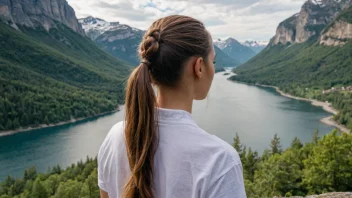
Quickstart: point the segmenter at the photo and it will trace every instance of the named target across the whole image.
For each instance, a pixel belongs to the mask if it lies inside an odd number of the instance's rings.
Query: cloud
[[[277,25],[282,21],[300,11],[300,8],[306,0],[212,0],[120,0],[67,0],[70,5],[75,9],[76,15],[80,18],[90,16],[98,17],[110,21],[118,21],[123,24],[127,24],[140,29],[147,29],[152,22],[157,19],[172,14],[180,14],[194,17],[204,22],[208,29],[212,34],[213,38],[219,38],[232,37],[242,41],[249,39],[260,40],[269,40],[275,33]]]

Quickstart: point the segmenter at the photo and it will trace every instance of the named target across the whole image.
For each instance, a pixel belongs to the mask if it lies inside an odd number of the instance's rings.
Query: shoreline
[[[19,133],[28,132],[34,130],[48,128],[65,125],[67,124],[76,123],[76,122],[92,118],[97,117],[98,117],[113,113],[120,111],[120,110],[119,106],[118,108],[112,111],[98,114],[92,116],[79,118],[72,119],[68,121],[65,121],[54,124],[41,124],[36,127],[19,128],[19,129],[3,131],[2,133],[0,130],[0,137],[8,136],[13,135]]]
[[[255,84],[256,86],[273,88],[281,95],[288,98],[304,101],[310,102],[313,106],[322,107],[324,111],[328,112],[334,115],[336,115],[340,112],[338,110],[332,107],[331,103],[319,101],[317,100],[299,97],[290,95],[290,94],[285,93],[275,86],[265,85],[259,84]],[[320,119],[320,123],[321,122],[329,126],[335,127],[336,128],[343,132],[347,133],[351,133],[350,129],[349,129],[345,126],[338,123],[333,119],[333,116],[330,116]]]

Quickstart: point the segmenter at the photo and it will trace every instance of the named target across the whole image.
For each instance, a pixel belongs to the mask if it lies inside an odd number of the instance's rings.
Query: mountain
[[[352,85],[352,13],[352,0],[328,0],[314,1],[310,0],[305,2],[299,14],[294,15],[280,23],[277,29],[276,34],[270,41],[269,45],[256,56],[253,59],[233,70],[239,75],[231,77],[231,79],[244,82],[264,84],[277,86],[284,91],[293,95],[298,96],[318,99],[331,102],[334,107],[341,111],[335,117],[338,121],[352,129],[352,102],[350,99],[352,96],[352,92],[347,92],[324,94],[323,90],[329,90],[333,87],[347,87]]]
[[[137,52],[139,44],[140,43],[145,32],[139,29],[131,27],[127,25],[121,24],[118,22],[108,22],[102,19],[96,18],[90,16],[86,18],[79,19],[79,23],[81,24],[86,34],[104,50],[112,55],[133,65],[138,65],[140,61]],[[230,57],[219,49],[220,48],[214,47],[217,55],[216,62],[216,67],[219,71],[224,67],[234,67],[239,65],[240,63]]]
[[[213,43],[229,56],[233,59],[234,59],[240,62],[241,63],[243,63],[247,61],[256,55],[256,54],[253,50],[248,47],[243,45],[239,42],[236,40],[232,38],[227,38],[229,39],[223,40],[218,39],[218,40]]]
[[[326,87],[333,86],[337,84],[348,84],[352,82],[351,76],[352,69],[350,64],[351,58],[350,48],[351,44],[351,7],[347,7],[352,4],[351,0],[340,1],[336,0],[322,0],[320,1],[310,0],[305,2],[299,14],[296,14],[280,23],[277,29],[276,34],[265,49],[251,60],[237,68],[236,72],[240,74],[237,78],[241,78],[260,82],[266,84],[291,83],[310,84],[316,84]],[[334,62],[335,58],[339,60]]]
[[[275,45],[279,43],[283,44],[292,43],[303,43],[307,41],[314,36],[319,37],[321,32],[338,14],[340,12],[345,9],[351,4],[351,0],[307,0],[302,7],[300,12],[294,15],[280,23],[277,29],[276,34],[270,41],[270,45]]]
[[[241,64],[239,62],[235,60],[230,57],[219,48],[215,45],[214,44],[214,48],[216,55],[216,62],[215,66],[218,68],[231,67],[235,67]]]
[[[264,41],[256,41],[250,40],[248,41],[247,41],[240,43],[244,46],[248,47],[253,50],[256,54],[258,53],[265,48],[268,44],[268,42]]]
[[[108,22],[102,19],[96,18],[90,16],[90,17],[79,19],[79,21],[88,36],[94,41],[103,49],[107,52],[114,56],[127,62],[133,65],[138,65],[140,61],[138,57],[137,50],[140,43],[144,34],[144,31],[131,27],[127,25],[120,24],[119,22]]]
[[[56,28],[56,21],[69,27],[74,31],[84,36],[84,32],[77,20],[73,8],[69,6],[66,0],[5,0],[0,0],[0,15],[2,20],[13,27],[17,29],[19,25],[31,28],[42,27],[47,31],[52,28]]]
[[[47,5],[45,0],[30,0],[22,1],[12,0],[8,1],[0,0],[0,41],[1,45],[0,50],[0,130],[10,130],[22,127],[36,126],[67,121],[77,118],[87,117],[116,110],[118,104],[123,102],[123,82],[131,69],[126,63],[117,59],[100,49],[96,44],[86,37],[80,26],[72,8],[64,0],[52,0]]]

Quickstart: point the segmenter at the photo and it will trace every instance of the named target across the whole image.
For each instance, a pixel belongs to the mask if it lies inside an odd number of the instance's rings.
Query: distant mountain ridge
[[[243,63],[247,61],[256,55],[256,53],[250,48],[241,44],[240,42],[235,39],[230,37],[230,38],[223,40],[219,39],[214,42],[214,44],[227,54],[230,57],[240,62],[241,63]]]
[[[108,22],[102,19],[89,16],[90,17],[79,19],[79,20],[88,37],[89,37],[95,42],[103,49],[114,56],[127,62],[133,65],[139,65],[139,58],[137,52],[138,46],[144,34],[144,31],[124,24],[120,24],[119,22]]]
[[[145,31],[116,22],[108,22],[102,19],[89,16],[90,17],[79,19],[79,21],[88,37],[89,37],[99,45],[103,49],[114,56],[123,60],[133,65],[138,65],[140,61],[137,52],[139,44],[141,41],[145,32]],[[220,48],[215,48],[217,56],[216,62],[216,66],[219,71],[223,67],[234,67],[239,65],[240,63],[236,60],[230,57],[219,49]]]
[[[248,47],[254,51],[254,52],[258,53],[262,50],[267,46],[269,42],[267,41],[261,41],[247,40],[249,41],[241,42],[241,44]]]
[[[240,61],[239,63],[238,61],[233,59],[230,57],[219,48],[215,45],[214,44],[214,48],[216,55],[216,62],[215,67],[219,68],[232,67],[236,67],[240,65]]]

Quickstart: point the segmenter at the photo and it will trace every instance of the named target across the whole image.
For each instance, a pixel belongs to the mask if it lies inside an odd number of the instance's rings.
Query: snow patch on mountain
[[[242,45],[249,47],[263,47],[267,46],[269,42],[267,41],[261,41],[247,40],[249,41],[241,42]]]
[[[132,31],[138,32],[142,31],[138,29],[131,27],[127,25],[121,24],[118,22],[108,22],[102,19],[90,16],[86,18],[79,19],[79,23],[81,23],[83,29],[85,30],[86,34],[94,40],[99,36],[109,31],[123,30],[132,29]]]

